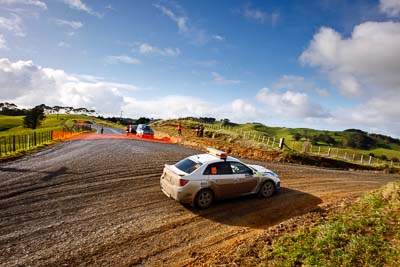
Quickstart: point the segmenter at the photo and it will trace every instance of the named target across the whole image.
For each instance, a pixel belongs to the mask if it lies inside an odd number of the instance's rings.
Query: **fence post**
[[[274,148],[275,141],[275,137],[273,138],[272,149]]]
[[[15,152],[16,150],[16,137],[14,134],[12,137],[12,151]]]
[[[361,164],[363,164],[363,157],[364,155],[362,153],[361,157],[361,161],[360,159]]]
[[[318,148],[318,155],[320,155],[321,149],[320,145]]]
[[[344,156],[344,160],[347,160],[347,152],[345,152]]]
[[[263,136],[262,141],[263,144],[264,142],[265,136]]]
[[[36,132],[34,132],[33,135],[33,146],[36,146],[37,142]]]
[[[330,156],[331,152],[331,148],[329,146],[328,151],[328,158]]]
[[[372,157],[371,155],[369,158],[369,160],[368,164],[371,165]]]
[[[352,161],[355,161],[355,154],[353,154],[352,159]]]
[[[393,167],[393,160],[391,160],[391,167]]]
[[[27,140],[27,149],[31,148],[30,147],[30,136],[28,133]]]

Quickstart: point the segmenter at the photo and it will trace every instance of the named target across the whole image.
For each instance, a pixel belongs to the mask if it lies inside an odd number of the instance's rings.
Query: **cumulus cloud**
[[[79,21],[71,21],[59,19],[54,19],[55,23],[60,26],[66,26],[70,27],[74,29],[78,29],[82,27],[83,25],[83,23]]]
[[[64,71],[50,68],[45,68],[35,64],[31,61],[22,61],[12,62],[8,59],[4,58],[0,60],[0,83],[1,97],[3,101],[9,101],[15,103],[20,106],[31,107],[40,104],[69,106],[90,108],[105,114],[118,114],[124,102],[123,92],[127,91],[134,91],[138,88],[128,84],[109,82],[97,77],[69,74]]]
[[[46,68],[35,64],[31,61],[19,61],[13,62],[3,57],[0,61],[0,101],[12,102],[22,107],[30,107],[40,104],[81,107],[89,108],[107,116],[119,114],[122,109],[126,115],[134,117],[141,116],[160,118],[173,118],[189,116],[227,118],[237,121],[242,122],[257,118],[260,114],[254,106],[241,99],[237,99],[231,102],[220,104],[214,103],[206,99],[191,96],[171,95],[154,97],[148,100],[134,97],[139,89],[133,85],[106,81],[102,78],[86,75],[71,74],[59,69]]]
[[[304,64],[320,68],[323,72],[327,73],[331,82],[339,88],[341,93],[346,96],[355,97],[377,93],[379,91],[391,91],[400,89],[400,53],[400,23],[392,22],[365,22],[355,27],[350,38],[345,39],[333,29],[324,27],[315,35],[308,48],[304,51],[300,57],[300,61]]]
[[[148,100],[142,100],[132,97],[126,97],[126,103],[123,109],[126,110],[135,110],[135,114],[141,114],[147,117],[160,118],[165,119],[191,116],[198,117],[216,117],[217,119],[228,118],[240,122],[244,122],[252,119],[256,119],[259,113],[255,107],[244,102],[244,100],[238,99],[226,104],[217,104],[201,98],[191,96],[171,95],[163,97],[158,97]]]
[[[289,117],[300,118],[309,118],[328,117],[329,113],[322,108],[319,104],[312,102],[309,98],[307,94],[298,92],[288,91],[281,93],[272,91],[268,88],[262,88],[258,93],[256,97],[257,101],[266,105],[274,112],[281,115]]]
[[[90,7],[80,0],[63,0],[63,2],[67,5],[72,9],[73,9],[85,12],[91,15],[97,16],[97,17],[101,18],[102,16],[101,14],[95,11]]]
[[[180,53],[180,49],[178,48],[159,48],[155,46],[145,43],[143,43],[138,45],[138,51],[142,54],[154,54],[164,56],[178,56]]]
[[[332,117],[327,122],[337,127],[339,125],[345,128],[355,128],[355,126],[363,129],[369,132],[388,134],[400,138],[400,122],[398,119],[400,116],[400,95],[394,93],[383,98],[381,97],[373,97],[365,102],[356,106],[349,108],[341,108],[335,111]]]
[[[273,86],[274,89],[282,90],[303,91],[308,91],[317,93],[318,95],[325,96],[329,95],[329,93],[327,89],[317,87],[317,86],[312,80],[306,79],[306,78],[302,76],[290,75],[284,75],[277,80]]]
[[[400,98],[400,22],[366,22],[356,26],[350,36],[345,38],[333,29],[324,27],[320,29],[301,56],[300,61],[304,64],[318,68],[322,73],[326,74],[331,83],[346,97],[357,97],[361,102],[357,106],[337,109],[329,120],[334,124],[352,127],[366,128],[370,131],[400,135],[398,120],[400,116],[399,104]]]
[[[213,82],[220,85],[229,85],[238,84],[242,82],[239,80],[234,80],[228,79],[224,77],[218,73],[214,72],[211,73],[213,77]]]
[[[134,64],[140,64],[140,60],[137,59],[126,55],[122,55],[118,56],[108,56],[108,62],[111,63],[117,63]]]
[[[379,5],[380,11],[390,17],[395,17],[400,15],[400,1],[398,0],[380,0],[380,4]]]
[[[13,33],[17,36],[24,37],[26,36],[26,34],[23,28],[22,24],[22,20],[18,15],[14,14],[12,14],[12,18],[0,17],[0,29],[4,29]]]
[[[47,6],[43,1],[37,0],[0,0],[0,5],[7,5],[11,6],[18,5],[25,5],[34,6],[40,8],[44,10],[47,10]]]

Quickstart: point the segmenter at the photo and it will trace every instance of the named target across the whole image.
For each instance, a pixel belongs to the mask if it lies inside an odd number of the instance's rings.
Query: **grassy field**
[[[380,266],[400,266],[400,182],[393,182],[374,192],[364,195],[358,203],[339,214],[334,215],[325,222],[309,227],[302,228],[297,233],[285,236],[278,240],[270,247],[261,252],[263,254],[260,266]]]

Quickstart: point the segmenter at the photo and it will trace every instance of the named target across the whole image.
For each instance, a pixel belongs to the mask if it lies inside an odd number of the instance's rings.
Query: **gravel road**
[[[280,194],[268,199],[262,199],[252,196],[222,201],[207,210],[197,211],[165,197],[160,190],[159,179],[164,164],[171,164],[198,151],[175,145],[136,141],[131,139],[76,140],[62,143],[30,156],[12,162],[0,163],[0,266],[132,266],[137,265],[160,266],[179,266],[196,264],[196,260],[218,250],[230,249],[268,228],[294,216],[304,214],[320,205],[348,196],[357,196],[364,192],[378,187],[390,181],[399,179],[399,176],[362,172],[349,172],[294,165],[250,161],[271,168],[281,176],[283,189]]]

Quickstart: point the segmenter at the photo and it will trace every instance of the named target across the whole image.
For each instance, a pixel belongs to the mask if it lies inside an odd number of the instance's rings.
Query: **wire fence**
[[[62,130],[36,130],[28,133],[20,134],[0,136],[0,157],[11,155],[20,152],[25,151],[45,145],[53,143],[55,141],[59,141],[68,139],[76,136],[80,134],[85,131],[90,131],[92,127],[84,126],[80,126],[78,127],[69,128],[65,128]]]
[[[245,139],[254,141],[260,145],[262,149],[271,150],[280,150],[285,149],[301,153],[305,153],[324,157],[331,158],[363,165],[380,166],[386,166],[400,168],[400,162],[398,161],[388,160],[382,159],[369,155],[334,147],[319,145],[313,145],[307,141],[295,141],[291,140],[287,145],[284,138],[271,136],[255,131],[248,131],[237,129],[231,126],[216,125],[210,124],[203,124],[207,127],[215,131],[223,131],[232,132]]]

